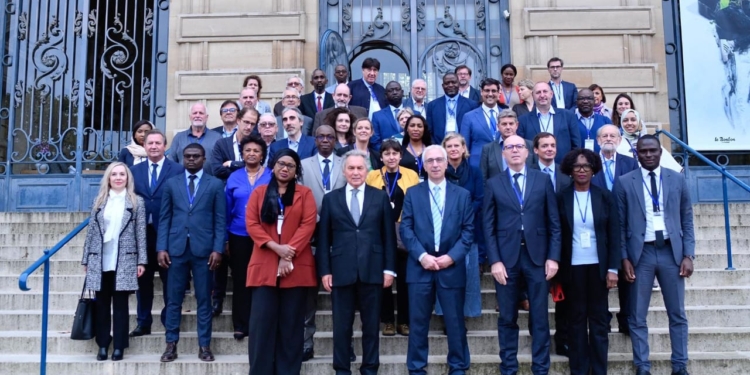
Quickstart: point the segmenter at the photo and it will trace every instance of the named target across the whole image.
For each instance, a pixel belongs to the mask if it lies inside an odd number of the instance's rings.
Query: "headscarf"
[[[634,144],[639,139],[641,134],[642,126],[641,118],[639,112],[633,109],[628,109],[622,112],[620,117],[621,121],[621,127],[623,138],[624,138]],[[622,125],[622,120],[631,112],[635,114],[638,125],[638,127],[635,132],[631,133],[625,130],[625,129]]]

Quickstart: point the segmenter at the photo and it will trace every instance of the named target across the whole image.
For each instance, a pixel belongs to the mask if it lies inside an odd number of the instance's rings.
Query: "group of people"
[[[581,90],[561,79],[563,60],[549,60],[550,82],[515,81],[516,68],[509,64],[501,68],[502,79],[485,78],[478,90],[471,86],[471,68],[462,65],[442,77],[443,96],[428,102],[426,81],[414,80],[408,100],[398,82],[376,83],[381,63],[369,57],[362,64],[362,78],[349,82],[346,67],[336,66],[336,84],[330,86],[322,69],[312,72],[313,91],[305,95],[301,78],[290,77],[282,101],[273,107],[260,100],[261,77],[247,76],[238,101],[225,101],[220,108],[221,126],[207,130],[208,112],[201,102],[190,107],[190,128],[176,135],[167,157],[167,137],[145,120],[133,127],[133,141],[107,169],[94,205],[82,262],[87,268],[86,287],[97,292],[99,360],[107,360],[110,343],[114,341],[113,361],[121,359],[130,338],[151,334],[155,275],[158,271],[165,292],[161,321],[167,333],[162,363],[177,359],[182,306],[191,278],[197,303],[198,357],[205,362],[215,360],[210,346],[212,317],[222,313],[229,268],[233,280],[232,317],[235,340],[248,339],[250,374],[297,374],[303,361],[313,358],[318,290],[330,292],[333,318],[333,368],[337,374],[351,374],[354,311],[360,312],[362,337],[361,374],[376,374],[379,368],[379,336],[408,335],[407,366],[410,374],[426,374],[430,322],[433,312],[441,317],[448,344],[447,361],[451,374],[464,374],[471,366],[465,318],[481,315],[480,267],[495,278],[501,374],[518,372],[518,309],[529,309],[533,374],[549,372],[551,343],[547,294],[555,290],[555,352],[569,357],[571,374],[606,374],[609,327],[608,290],[617,286],[620,299],[619,330],[631,337],[637,375],[649,374],[647,314],[654,277],[660,282],[670,323],[673,374],[687,374],[687,321],[684,308],[684,279],[692,274],[695,247],[689,194],[679,166],[653,135],[644,134],[640,116],[627,94],[617,96],[614,110],[606,109],[604,92],[597,84]],[[137,326],[128,334],[127,295],[138,291]]]

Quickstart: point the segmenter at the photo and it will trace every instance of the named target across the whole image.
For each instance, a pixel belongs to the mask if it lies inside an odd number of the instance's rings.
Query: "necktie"
[[[398,116],[399,110],[398,108],[394,108],[393,112],[394,114],[394,119],[395,117],[397,124],[398,122]]]
[[[554,177],[554,172],[551,171],[549,167],[545,167],[544,170],[545,173],[549,175],[553,186],[553,188],[556,192],[556,189]]]
[[[438,206],[442,200],[439,186],[435,186],[433,189],[433,203],[431,206],[432,215],[434,230],[434,242],[437,250],[440,244],[441,233],[442,225],[442,218],[441,207]]]
[[[330,160],[326,159],[324,161],[325,167],[323,171],[323,176],[324,189],[326,190],[330,190]]]
[[[613,182],[611,178],[609,177],[613,176],[613,174],[611,169],[613,162],[613,160],[605,160],[605,165],[606,171],[605,170],[606,175],[605,178],[608,190],[612,191],[613,187]]]
[[[456,99],[454,98],[450,98],[452,99],[448,99],[448,112],[451,117],[455,117],[456,115]]]
[[[350,210],[353,221],[358,225],[359,224],[360,214],[359,201],[357,195],[359,191],[357,190],[359,189],[353,189],[352,192],[352,196],[350,204]]]
[[[494,109],[491,109],[490,112],[490,116],[489,120],[493,138],[496,136],[497,130],[497,120],[495,116],[495,112]]]
[[[522,199],[523,196],[523,192],[518,182],[519,177],[523,175],[520,173],[516,173],[513,175],[514,181],[514,186],[517,192],[517,194],[519,194]]]
[[[316,112],[318,112],[322,111],[322,107],[321,96],[317,96],[317,108]]]
[[[655,213],[660,211],[660,208],[658,204],[659,193],[657,190],[657,186],[656,181],[655,174],[652,170],[650,173],[649,171],[651,190],[652,200],[652,204],[653,212]],[[663,231],[655,231],[655,242],[658,247],[662,247],[665,245],[664,240]]]
[[[371,96],[372,100],[376,100],[377,102],[377,98],[372,87],[373,86],[367,85],[369,91]]]
[[[191,199],[195,196],[195,179],[198,177],[195,175],[190,175],[189,178],[189,191]]]
[[[156,163],[152,163],[151,179],[150,188],[152,194],[156,189],[158,179],[157,174],[157,170],[158,164]]]

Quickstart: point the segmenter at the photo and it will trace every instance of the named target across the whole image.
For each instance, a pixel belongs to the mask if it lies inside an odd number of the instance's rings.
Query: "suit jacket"
[[[479,169],[481,170],[482,176],[485,181],[488,179],[504,172],[507,167],[503,168],[503,162],[502,147],[500,142],[491,142],[484,145],[482,149]],[[531,167],[538,162],[538,157],[531,151],[533,148],[533,144],[530,140],[525,140],[527,149],[530,150],[526,162],[527,167]]]
[[[569,110],[573,110],[577,106],[577,102],[578,92],[576,85],[570,82],[566,81],[561,81],[562,86],[563,90],[563,95],[565,102],[565,109]],[[557,110],[556,98],[554,95],[554,90],[553,88],[552,106]]]
[[[621,264],[620,238],[619,233],[620,224],[616,201],[608,190],[592,185],[590,189],[590,196],[599,265],[600,276],[603,281],[609,269],[619,269]],[[562,236],[561,259],[559,276],[562,282],[571,282],[571,275],[575,210],[587,208],[578,208],[585,203],[580,201],[576,203],[574,195],[574,186],[570,185],[557,194],[557,199],[561,222]]]
[[[310,189],[298,184],[295,189],[292,206],[285,206],[284,215],[280,239],[277,233],[277,222],[270,224],[261,221],[261,209],[268,185],[259,186],[252,194],[248,202],[245,215],[248,233],[254,242],[252,255],[247,270],[247,287],[269,286],[274,287],[278,284],[280,288],[303,287],[312,287],[317,286],[317,279],[315,273],[315,262],[310,243],[315,227],[316,212],[314,198]],[[265,246],[269,241],[274,241],[280,244],[288,244],[295,248],[295,255],[292,261],[294,268],[290,275],[282,278],[276,277],[280,258],[274,251]]]
[[[600,152],[600,147],[596,139],[598,130],[603,126],[607,124],[611,124],[611,120],[605,116],[594,113],[593,116],[594,119],[590,131],[578,116],[577,112],[575,116],[577,120],[579,128],[581,139],[581,147],[585,147],[585,140],[590,138],[593,142],[594,146],[594,152]]]
[[[446,99],[445,94],[427,104],[425,108],[425,115],[432,137],[432,144],[441,144],[446,134],[446,122],[447,116]],[[456,122],[457,130],[460,130],[464,115],[478,106],[478,102],[467,99],[457,94],[458,98],[456,105]]]
[[[371,168],[370,170],[375,170],[379,169],[383,167],[383,162],[382,162],[380,153],[371,146],[368,150],[369,156],[369,160]],[[336,155],[342,157],[348,152],[356,148],[356,144],[350,144],[345,147],[340,148],[335,151]]]
[[[474,167],[479,167],[482,150],[482,146],[495,141],[495,136],[489,127],[487,119],[484,112],[483,107],[480,106],[465,114],[459,128],[461,135],[466,139],[466,146],[470,154],[469,162]],[[502,110],[503,105],[498,104],[495,110],[497,115]]]
[[[307,116],[303,114],[303,125],[300,131],[304,135],[311,135],[313,124],[312,118]],[[277,126],[278,126],[278,130],[276,138],[278,140],[283,139],[285,134],[283,125],[282,116],[276,116]]]
[[[481,97],[481,91],[478,89],[470,85],[469,90],[469,95],[468,99],[481,105],[482,98]]]
[[[685,178],[678,172],[662,167],[661,171],[664,207],[662,207],[666,230],[670,240],[675,262],[679,267],[684,256],[695,256],[695,240],[693,222],[693,213],[690,195]],[[614,188],[614,193],[616,197],[622,225],[620,229],[622,258],[630,260],[633,265],[637,265],[643,250],[646,227],[646,211],[643,187],[644,182],[641,169],[639,168],[619,177],[619,182]]]
[[[443,288],[463,288],[466,284],[466,275],[465,258],[473,243],[474,221],[474,214],[471,195],[468,190],[449,182],[446,185],[444,210],[440,236],[439,253],[435,251],[434,228],[431,211],[431,202],[428,181],[424,181],[408,190],[405,197],[400,228],[401,239],[409,253],[406,268],[406,283],[428,283],[436,280]],[[419,262],[419,257],[424,253],[434,256],[448,255],[455,262],[451,267],[437,271],[429,271],[424,269]]]
[[[235,138],[233,135],[232,137],[224,138],[216,142],[211,159],[211,168],[214,176],[226,182],[230,174],[236,170],[244,167],[244,161],[236,161],[234,145]],[[229,167],[226,167],[222,164],[227,161],[233,161]]]
[[[302,112],[302,114],[310,118],[314,118],[317,113],[317,104],[314,90],[312,93],[305,94],[300,97],[300,107],[299,107]],[[322,105],[322,109],[332,108],[335,104],[333,97],[330,93],[324,91]]]
[[[145,206],[147,223],[150,217],[153,228],[158,230],[159,226],[160,213],[162,197],[164,190],[165,181],[177,175],[184,175],[184,170],[183,166],[165,157],[161,170],[158,176],[155,190],[151,191],[149,183],[149,176],[151,172],[150,161],[140,163],[130,168],[133,175],[134,183],[135,193],[143,198]]]
[[[345,286],[354,284],[359,281],[370,284],[383,284],[383,271],[395,272],[396,236],[392,209],[386,192],[364,184],[359,188],[364,188],[364,199],[359,224],[355,223],[351,216],[346,200],[346,186],[326,194],[323,200],[317,240],[316,260],[318,269],[318,276],[333,275],[333,286]]]
[[[315,116],[311,135],[314,135],[318,127],[324,123],[325,118],[330,112],[333,108],[329,108],[322,111],[323,112],[318,112]],[[356,119],[368,117],[368,110],[362,107],[349,105],[348,108],[350,112],[354,115]],[[335,124],[327,124],[333,127]]]
[[[631,157],[621,154],[615,153],[614,173],[613,190],[619,179],[619,177],[629,172],[639,168],[637,161]],[[603,169],[602,171],[593,176],[591,183],[604,189],[607,189],[607,172]],[[606,168],[603,159],[602,161],[603,168]]]
[[[302,135],[299,142],[297,154],[299,155],[300,159],[304,159],[312,156],[317,153],[317,149],[314,138],[306,135]],[[283,138],[285,139],[278,140],[272,143],[269,148],[268,157],[268,163],[274,160],[273,158],[275,153],[285,148],[289,148],[288,138]]]
[[[380,147],[383,140],[387,139],[396,134],[399,134],[402,130],[394,115],[394,114],[389,105],[372,115],[373,134],[370,140],[371,146],[377,150],[380,150]]]
[[[555,183],[554,190],[556,194],[564,190],[568,187],[572,185],[573,182],[571,176],[565,175],[561,172],[560,168],[560,164],[556,163],[555,166]],[[538,161],[530,166],[536,170],[541,171]],[[545,177],[546,175],[549,179],[549,175],[543,172],[542,172]]]
[[[363,79],[358,79],[353,81],[350,81],[348,85],[350,89],[351,97],[349,104],[351,106],[359,106],[365,108],[369,112],[371,96],[370,92]],[[381,109],[388,106],[385,96],[385,91],[384,87],[377,83],[373,83],[372,87]]]
[[[560,164],[565,155],[570,151],[577,148],[583,147],[583,142],[580,137],[581,136],[577,119],[574,113],[566,110],[555,109],[555,113],[552,117],[553,129],[553,134],[556,139],[557,153],[555,161]],[[536,112],[531,112],[519,118],[519,125],[517,133],[521,137],[532,141],[538,133],[542,132],[539,119]]]
[[[425,114],[421,112],[426,112],[426,107],[428,103],[427,99],[426,97],[423,103],[423,107],[424,107],[422,111],[419,111],[414,108],[414,102],[413,98],[409,97],[403,101],[403,107],[405,108],[409,108],[413,110],[415,114],[419,114],[423,116],[424,118]]]
[[[503,262],[506,269],[515,266],[519,258],[522,238],[526,240],[526,247],[532,261],[536,266],[543,266],[546,260],[560,261],[561,243],[561,234],[556,197],[549,177],[541,172],[527,167],[523,209],[520,205],[511,182],[510,174],[504,173],[491,178],[485,184],[483,217],[487,250],[489,263]]]
[[[301,162],[303,173],[303,177],[298,182],[311,190],[314,197],[319,219],[323,198],[326,194],[323,183],[322,176],[322,172],[318,158],[318,153],[308,158],[303,159]],[[331,190],[338,189],[346,185],[346,181],[342,174],[342,158],[333,153],[331,156],[332,163],[330,165],[330,183]]]
[[[189,202],[185,172],[169,179],[165,183],[160,213],[159,226],[157,233],[157,251],[168,251],[170,256],[180,256],[184,254],[189,235],[191,252],[197,257],[208,257],[212,251],[223,253],[226,234],[226,198],[224,192],[224,182],[204,172],[201,178],[196,184],[197,188],[192,206]]]

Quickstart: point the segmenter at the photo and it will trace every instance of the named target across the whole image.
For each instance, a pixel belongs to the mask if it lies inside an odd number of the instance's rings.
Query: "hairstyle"
[[[617,112],[616,105],[617,107],[617,102],[622,98],[623,98],[627,99],[630,103],[630,109],[636,109],[634,103],[634,102],[628,94],[622,93],[615,98],[613,105],[612,118],[612,124],[617,125],[615,126],[622,127],[620,126],[621,120],[621,115]]]
[[[601,93],[602,98],[601,101],[602,103],[606,103],[606,96],[602,87],[595,83],[589,86],[588,89],[592,91],[599,90]]]
[[[533,89],[535,84],[533,80],[527,78],[522,80],[518,83],[518,86],[522,86],[528,88],[528,89],[533,91]]]
[[[205,149],[201,144],[197,143],[189,143],[191,144],[186,145],[182,152],[184,157],[185,150],[186,151],[190,149],[196,149],[200,150],[203,157],[207,156],[206,155]]]
[[[357,149],[352,149],[344,154],[342,157],[342,170],[345,170],[347,163],[348,159],[352,157],[360,157],[364,160],[366,165],[368,158],[368,154]]]
[[[606,127],[612,126],[618,131],[616,132],[617,136],[621,138],[622,136],[619,131],[619,130],[616,125],[610,124],[606,124],[602,126],[597,130],[596,135],[597,137],[601,136],[602,132],[608,128]]]
[[[283,96],[287,96],[286,95],[285,93],[288,91],[293,91],[295,94],[296,92],[296,98],[299,99],[300,99],[301,95],[300,94],[300,90],[299,90],[296,88],[291,86],[287,86],[282,93]],[[282,99],[284,99],[283,97]]]
[[[514,76],[517,75],[517,69],[514,65],[509,63],[502,66],[500,70],[500,74],[502,75],[502,74],[505,70],[509,68],[513,70]]]
[[[242,138],[239,144],[239,150],[241,154],[245,146],[245,145],[253,143],[259,145],[261,149],[261,157],[260,164],[263,164],[267,156],[268,148],[265,142],[260,136],[261,135],[252,134]]]
[[[339,67],[344,67],[344,69],[348,72],[349,69],[348,68],[345,64],[338,64],[334,67],[334,71]]]
[[[398,112],[396,116],[397,121],[398,123],[398,119],[401,118],[402,115],[406,113],[412,116],[414,115],[414,111],[410,108],[408,107],[404,107],[403,109]]]
[[[298,119],[302,122],[303,120],[303,116],[300,109],[296,107],[284,107],[284,109],[282,111],[282,118],[284,114],[289,111],[294,111],[297,115]]]
[[[378,59],[369,57],[362,62],[362,69],[371,69],[373,68],[377,70],[380,70],[380,63]]]
[[[466,142],[464,137],[459,133],[451,131],[447,133],[443,141],[442,142],[442,148],[445,149],[446,147],[446,143],[451,140],[458,139],[462,145],[463,145],[465,150],[463,155],[463,159],[468,159],[470,156],[470,154],[467,147],[466,146]]]
[[[281,211],[278,203],[279,198],[285,207],[293,205],[293,200],[296,187],[296,181],[302,179],[302,171],[300,157],[296,152],[288,148],[284,148],[275,153],[272,161],[268,163],[269,168],[274,168],[278,160],[282,157],[288,156],[292,158],[296,167],[294,172],[296,178],[289,182],[283,196],[279,196],[278,187],[278,182],[274,173],[271,174],[271,180],[268,185],[261,207],[261,222],[269,224],[275,223]]]
[[[149,136],[155,134],[157,134],[161,136],[163,140],[165,147],[167,144],[167,139],[165,135],[158,129],[155,128],[146,133],[146,135],[145,139],[148,139]]]
[[[228,105],[232,105],[237,109],[235,110],[240,111],[240,108],[236,101],[232,100],[226,100],[221,104],[220,109],[220,116],[221,114],[221,109]],[[241,92],[240,95],[241,97]]]
[[[385,140],[381,143],[381,147],[380,151],[381,155],[386,151],[388,150],[392,150],[402,154],[402,148],[400,143],[395,139],[390,138]]]
[[[466,65],[460,65],[455,68],[453,73],[457,75],[459,73],[457,72],[464,69],[468,70],[469,75],[471,76],[472,74],[472,70]]]
[[[126,164],[121,162],[112,162],[106,169],[100,182],[100,187],[92,208],[96,210],[104,207],[109,195],[110,185],[109,180],[114,168],[121,166],[124,168],[127,176],[127,183],[125,187],[127,198],[131,201],[134,211],[137,207],[138,200],[134,190],[134,182],[132,173]]]
[[[260,94],[263,87],[262,84],[261,78],[257,75],[250,75],[246,77],[245,78],[243,82],[243,87],[247,86],[250,80],[256,80],[258,83],[257,96],[260,97]]]
[[[599,173],[602,169],[602,164],[601,159],[597,153],[585,148],[578,148],[572,150],[565,155],[560,165],[560,171],[566,175],[572,175],[574,170],[574,166],[577,162],[580,155],[583,155],[587,161],[592,167],[592,175]]]
[[[293,78],[298,78],[300,82],[300,89],[298,89],[294,88],[299,92],[303,91],[305,87],[305,84],[303,78],[296,74],[294,74],[287,78],[286,82],[286,86],[289,87],[290,87],[288,83]]]
[[[541,139],[551,137],[556,140],[556,138],[552,133],[544,132],[539,132],[534,138],[532,142],[533,144],[533,148],[536,149],[539,147],[539,143]]]
[[[551,63],[556,62],[560,62],[561,67],[564,66],[563,60],[558,57],[552,57],[552,58],[548,60],[547,64],[547,68],[549,68]]]
[[[498,116],[498,121],[499,123],[500,119],[507,118],[513,118],[517,124],[518,122],[518,117],[516,113],[511,109],[506,109],[508,108],[501,110]]]
[[[498,91],[501,87],[501,84],[499,80],[492,78],[484,78],[480,83],[480,89],[483,90],[485,86],[494,85],[498,88]]]
[[[408,135],[408,127],[411,122],[415,119],[420,120],[423,124],[424,131],[422,137],[422,142],[424,146],[429,146],[432,144],[431,139],[431,134],[426,120],[423,116],[415,114],[407,119],[404,131],[404,135],[402,143],[402,147],[405,148],[409,145],[410,141],[410,137]]]
[[[135,140],[135,136],[140,127],[147,125],[151,127],[151,130],[155,129],[154,125],[148,120],[140,120],[133,125],[132,132],[133,142],[137,142]],[[145,144],[145,140],[144,138],[144,142]]]
[[[239,120],[245,116],[248,112],[251,112],[255,114],[257,122],[260,118],[260,113],[255,108],[251,107],[244,107],[238,112],[237,119],[238,120]]]
[[[336,131],[336,123],[338,118],[340,114],[345,114],[349,117],[350,121],[350,126],[348,130],[345,135],[347,143],[354,143],[355,139],[354,134],[354,124],[357,120],[356,116],[355,116],[346,108],[333,108],[326,116],[322,124],[328,125],[332,128],[335,135]]]
[[[428,152],[434,149],[438,149],[442,152],[443,158],[447,160],[447,151],[442,146],[438,145],[430,145],[425,148],[421,155],[422,163],[424,165],[426,161],[425,162],[425,157]]]
[[[652,140],[656,141],[659,147],[661,148],[661,143],[658,137],[654,135],[650,134],[645,134],[639,138],[636,144],[636,150],[638,147],[638,145],[640,145],[642,141],[648,140]]]
[[[359,123],[367,121],[369,124],[372,132],[374,132],[374,127],[371,121],[366,117],[362,117],[355,120],[351,126],[353,132],[359,124]]]

